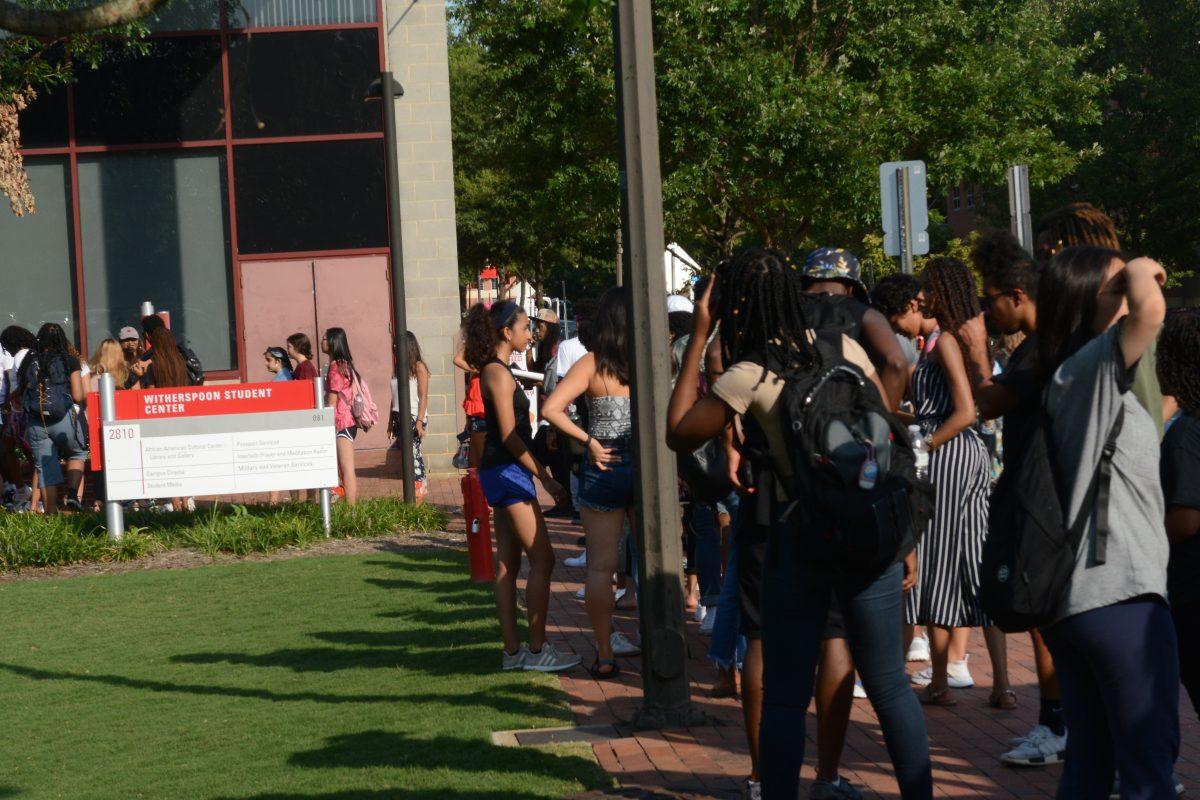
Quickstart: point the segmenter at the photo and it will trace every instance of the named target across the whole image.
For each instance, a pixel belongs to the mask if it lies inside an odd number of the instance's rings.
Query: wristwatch
[[[928,452],[932,452],[934,448],[934,442],[932,434],[925,434],[922,439]]]

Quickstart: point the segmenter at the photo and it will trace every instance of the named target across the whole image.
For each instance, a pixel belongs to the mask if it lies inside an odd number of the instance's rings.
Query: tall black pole
[[[675,455],[665,445],[670,366],[667,342],[667,295],[663,267],[664,238],[650,0],[616,0],[613,18],[622,180],[623,276],[630,292],[630,370],[635,446],[638,467],[637,530],[641,559],[639,591],[643,660],[643,704],[634,722],[640,728],[684,727],[703,719],[690,703],[681,570],[682,559]]]
[[[390,246],[391,279],[393,294],[393,353],[399,410],[396,435],[400,443],[404,501],[410,503],[415,502],[414,465],[409,384],[409,371],[407,347],[406,298],[404,279],[404,268],[398,168],[396,151],[395,84],[391,71],[381,73],[381,88],[384,117]]]

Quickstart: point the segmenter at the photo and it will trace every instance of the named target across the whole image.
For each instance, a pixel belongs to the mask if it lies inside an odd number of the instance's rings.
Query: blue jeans
[[[581,471],[578,506],[602,512],[610,512],[633,507],[636,501],[635,492],[634,460],[631,437],[624,437],[617,439],[600,441],[609,450],[614,458],[604,470],[598,469],[586,455]]]
[[[59,460],[86,461],[89,457],[87,427],[82,414],[71,411],[60,419],[45,426],[36,414],[30,414],[26,431],[26,442],[32,452],[41,485],[51,488],[65,483]]]
[[[1141,598],[1074,615],[1043,631],[1062,685],[1064,716],[1068,731],[1066,758],[1057,793],[1058,800],[1101,800],[1109,796],[1115,771],[1120,772],[1122,800],[1168,800],[1175,797],[1172,769],[1179,752],[1179,664],[1174,626],[1166,603],[1157,598]]]
[[[812,698],[815,672],[832,592],[836,592],[844,614],[849,646],[863,682],[880,722],[903,800],[929,800],[932,796],[931,764],[924,715],[906,674],[901,636],[902,614],[902,565],[894,564],[877,577],[840,574],[815,566],[801,554],[803,532],[791,521],[772,525],[764,568],[763,613],[764,697],[761,733],[761,778],[765,800],[793,800],[797,797],[800,768],[804,759],[806,713]]]
[[[687,550],[688,562],[688,574],[697,574],[701,605],[711,607],[717,604],[721,589],[720,529],[716,517],[715,505],[691,502],[685,515],[686,532],[689,539]]]
[[[736,495],[732,495],[732,501],[726,500],[722,504],[731,515],[731,528],[725,572],[716,609],[717,616],[709,649],[709,658],[718,668],[727,669],[735,665],[740,667],[744,660],[746,648],[746,640],[741,634],[740,590],[738,576],[738,565],[736,544],[739,508]]]

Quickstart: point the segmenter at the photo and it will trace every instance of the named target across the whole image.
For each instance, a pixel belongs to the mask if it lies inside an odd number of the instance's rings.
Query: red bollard
[[[476,469],[472,467],[462,479],[461,484],[463,499],[463,512],[466,525],[470,573],[473,581],[479,583],[495,581],[495,570],[491,537],[490,512]]]

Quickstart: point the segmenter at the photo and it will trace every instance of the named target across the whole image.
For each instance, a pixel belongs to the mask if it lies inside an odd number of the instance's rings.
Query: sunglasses
[[[989,311],[999,299],[1006,296],[1015,297],[1015,290],[1008,290],[989,295],[985,295],[980,298],[980,306],[983,311]]]

